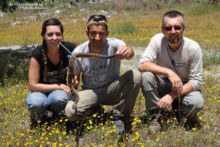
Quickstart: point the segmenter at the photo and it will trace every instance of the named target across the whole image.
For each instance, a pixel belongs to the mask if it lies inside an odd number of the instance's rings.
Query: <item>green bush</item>
[[[217,52],[207,53],[203,55],[203,63],[205,68],[211,68],[213,64],[214,65],[220,65],[220,55],[218,52],[217,54],[218,50]]]
[[[200,3],[196,3],[192,4],[192,7],[191,5],[190,9],[187,13],[190,15],[195,16],[200,15],[207,14],[215,12],[218,12],[220,10],[220,6],[217,2],[217,4],[213,4],[208,1],[201,1]]]
[[[9,78],[10,79],[16,79],[23,80],[27,79],[28,71],[29,60],[30,52],[29,52],[22,50],[15,50],[17,51],[9,50],[2,50],[4,51],[0,51],[0,83],[4,86],[6,83],[5,77]]]
[[[111,28],[111,32],[112,36],[114,34],[131,34],[137,32],[137,27],[136,29],[135,25],[130,22],[124,22],[117,24]]]

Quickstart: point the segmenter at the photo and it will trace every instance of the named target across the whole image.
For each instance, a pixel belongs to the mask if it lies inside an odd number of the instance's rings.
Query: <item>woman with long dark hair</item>
[[[68,100],[68,96],[71,94],[69,86],[66,85],[66,76],[68,65],[68,57],[67,57],[69,53],[60,45],[60,42],[68,48],[70,52],[75,48],[74,44],[67,42],[63,42],[63,27],[61,23],[58,19],[54,18],[49,18],[43,22],[41,35],[43,39],[43,43],[35,49],[33,50],[30,58],[29,75],[28,74],[30,92],[29,92],[26,100],[29,110],[31,114],[31,119],[33,126],[37,124],[37,121],[45,122],[47,117],[46,112],[50,112],[53,116],[50,118],[55,118],[60,115],[60,113],[64,108]]]

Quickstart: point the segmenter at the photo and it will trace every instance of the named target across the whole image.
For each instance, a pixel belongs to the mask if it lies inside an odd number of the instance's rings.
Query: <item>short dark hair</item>
[[[89,27],[92,25],[103,25],[107,28],[105,29],[108,30],[108,22],[106,16],[101,14],[94,14],[90,16],[87,22],[87,28],[89,31]]]
[[[179,17],[179,15],[182,19],[182,26],[186,25],[185,24],[184,20],[184,16],[181,12],[174,10],[172,10],[167,12],[163,15],[162,20],[162,25],[164,25],[164,21],[165,17],[174,18]]]

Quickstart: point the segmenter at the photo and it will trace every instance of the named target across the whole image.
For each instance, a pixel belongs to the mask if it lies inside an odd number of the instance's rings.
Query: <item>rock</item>
[[[5,15],[6,14],[0,11],[0,17],[4,17]]]
[[[60,14],[61,10],[57,10],[53,13],[56,15]]]
[[[106,15],[108,14],[108,12],[104,10],[100,10],[100,13]]]
[[[14,45],[12,46],[0,46],[0,50],[16,50],[21,48],[21,46],[19,45]]]

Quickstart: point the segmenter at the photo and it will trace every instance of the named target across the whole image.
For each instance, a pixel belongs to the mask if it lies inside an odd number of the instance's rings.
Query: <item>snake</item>
[[[96,58],[109,59],[114,57],[117,56],[116,54],[112,55],[109,56],[100,54],[92,53],[75,53],[77,54],[73,54],[70,56],[69,63],[67,73],[66,81],[68,86],[69,86],[71,91],[71,95],[69,96],[69,100],[73,100],[74,95],[75,97],[75,102],[73,106],[71,107],[77,111],[77,104],[79,100],[79,96],[77,91],[74,87],[72,83],[73,83],[72,80],[74,80],[74,62],[76,58]]]

